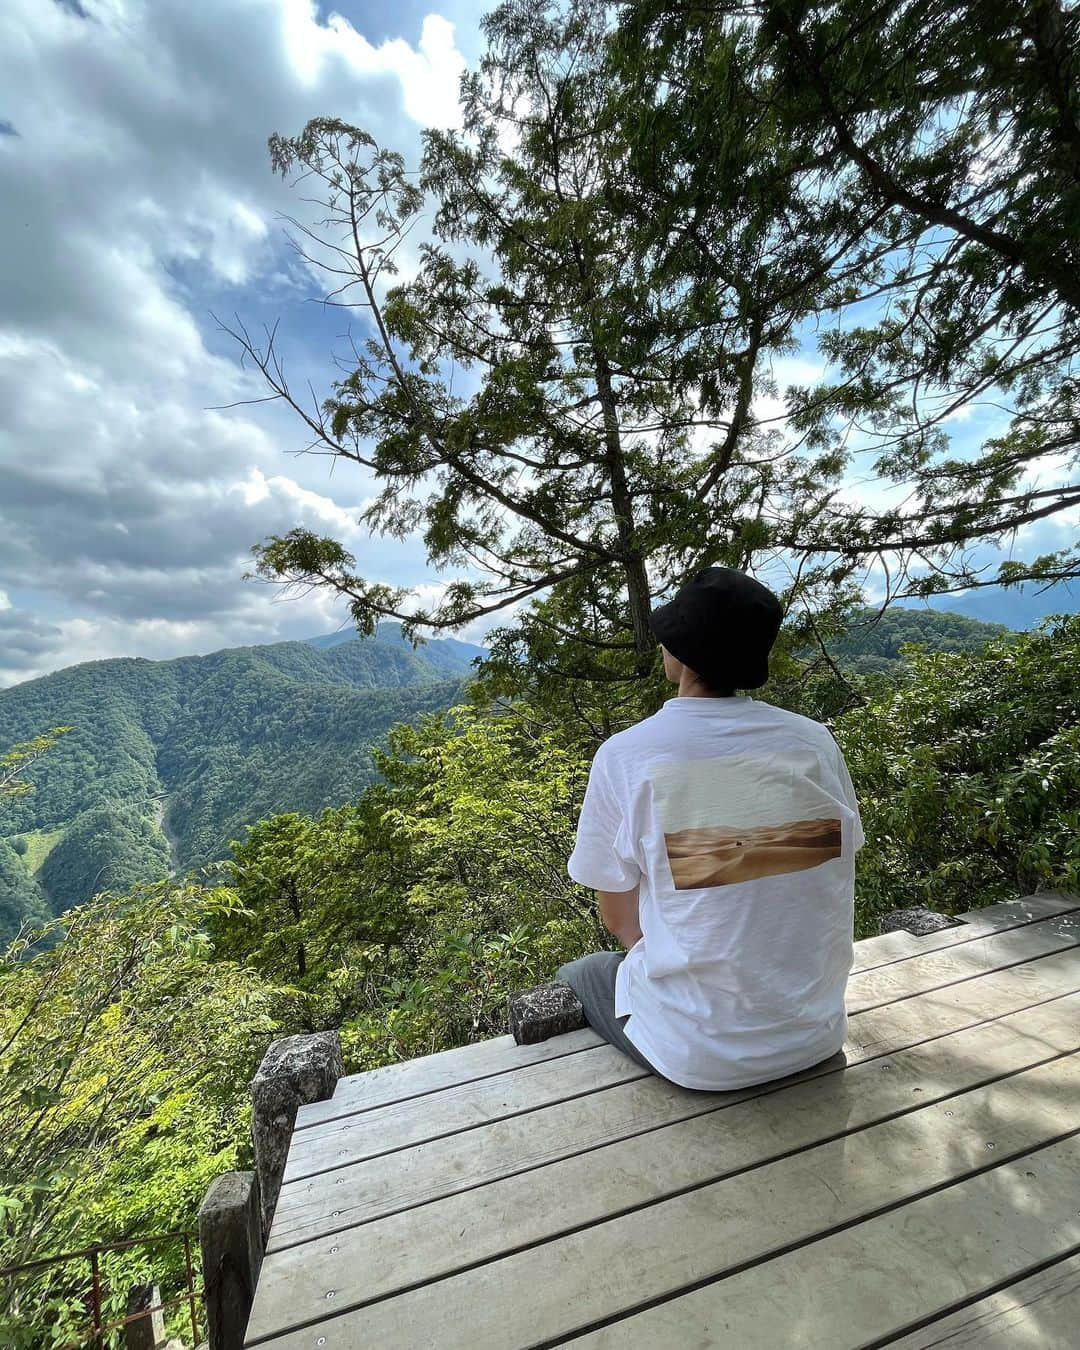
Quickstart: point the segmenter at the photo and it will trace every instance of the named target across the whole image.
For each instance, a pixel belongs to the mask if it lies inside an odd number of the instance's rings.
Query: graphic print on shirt
[[[838,802],[817,780],[821,770],[817,757],[808,750],[763,756],[731,756],[667,763],[657,766],[649,778],[676,890],[712,888],[810,869],[842,855],[842,819],[837,813]]]

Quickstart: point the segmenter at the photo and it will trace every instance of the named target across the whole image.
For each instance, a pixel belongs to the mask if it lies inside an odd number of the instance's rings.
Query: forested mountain
[[[461,642],[431,641],[414,650],[393,626],[383,625],[375,638],[273,644],[165,661],[118,659],[83,664],[0,692],[0,748],[23,741],[54,725],[73,728],[34,768],[34,792],[2,802],[0,820],[0,938],[11,934],[19,919],[59,911],[104,888],[125,889],[135,882],[219,858],[247,825],[283,809],[310,812],[354,798],[375,777],[369,750],[392,725],[454,703],[478,649]]]
[[[846,632],[828,643],[830,653],[840,666],[859,674],[895,673],[902,662],[902,646],[917,644],[927,652],[979,652],[989,641],[1009,631],[1003,624],[981,622],[957,613],[896,606],[881,613],[869,608],[855,618]]]

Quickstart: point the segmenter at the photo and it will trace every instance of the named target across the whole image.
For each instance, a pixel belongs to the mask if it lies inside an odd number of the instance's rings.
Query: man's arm
[[[604,925],[629,950],[642,936],[639,915],[639,885],[635,885],[631,891],[619,892],[598,890],[599,911]]]

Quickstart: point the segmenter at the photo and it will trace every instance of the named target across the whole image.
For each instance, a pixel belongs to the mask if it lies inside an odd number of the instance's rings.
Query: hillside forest
[[[286,809],[310,812],[353,799],[374,777],[370,751],[395,723],[450,706],[480,649],[451,639],[437,639],[415,649],[388,623],[372,638],[283,643],[235,649],[170,661],[110,660],[80,665],[0,692],[0,747],[24,743],[43,729],[65,724],[71,729],[35,768],[34,791],[9,802],[0,821],[0,942],[13,938],[24,918],[49,918],[105,889],[116,891],[198,867],[224,856],[231,841],[262,817]]]
[[[42,922],[106,890],[117,892],[216,862],[260,819],[286,811],[308,814],[352,801],[377,776],[371,753],[392,726],[455,704],[482,648],[442,637],[415,648],[388,622],[370,639],[347,633],[305,642],[242,648],[171,661],[111,660],[79,666],[0,692],[0,745],[22,745],[40,728],[69,724],[64,736],[34,769],[35,791],[10,802],[0,818],[0,943],[13,939],[24,922]],[[849,627],[828,645],[831,658],[854,674],[898,674],[905,643],[930,651],[974,651],[1005,629],[950,613],[899,608],[853,614]]]
[[[340,541],[299,527],[253,544],[255,575],[288,593],[320,591],[346,611],[359,639],[336,646],[291,643],[166,662],[118,661],[74,667],[0,695],[0,867],[10,939],[0,970],[0,1265],[120,1238],[190,1227],[210,1179],[250,1161],[247,1083],[271,1039],[298,1031],[337,1028],[350,1073],[502,1032],[507,994],[612,941],[566,868],[589,765],[602,740],[657,710],[668,695],[648,613],[705,565],[732,565],[758,575],[780,594],[786,617],[760,697],[829,725],[850,767],[867,832],[857,871],[857,937],[892,908],[921,904],[952,913],[1043,888],[1080,891],[1080,616],[1063,613],[1021,633],[927,613],[922,599],[1026,585],[1049,594],[1078,577],[1080,173],[1076,110],[1080,12],[1072,3],[883,5],[871,23],[862,4],[721,0],[702,11],[655,0],[622,6],[506,0],[483,19],[484,56],[461,79],[461,127],[426,131],[418,163],[334,115],[271,136],[269,167],[318,209],[319,227],[296,224],[297,242],[363,337],[329,360],[329,385],[313,401],[289,388],[280,330],[222,326],[311,450],[376,483],[362,519],[374,535],[420,540],[441,590],[416,593],[370,576]],[[0,1288],[0,1343],[66,1345],[86,1314],[79,1290],[61,1267]],[[137,1278],[179,1289],[181,1258],[131,1249],[102,1261],[107,1300],[115,1310]],[[479,665],[446,635],[483,622],[485,651]],[[780,361],[809,348],[814,375],[780,379]]]

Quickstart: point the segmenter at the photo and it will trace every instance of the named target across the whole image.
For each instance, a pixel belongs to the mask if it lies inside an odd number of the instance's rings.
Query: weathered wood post
[[[271,1043],[251,1085],[253,1106],[252,1129],[260,1200],[262,1235],[264,1241],[268,1235],[278,1196],[298,1106],[331,1098],[343,1071],[339,1036],[336,1030],[282,1038]]]
[[[553,1036],[580,1029],[586,1025],[583,1007],[571,987],[563,982],[552,982],[510,994],[508,1010],[509,1030],[518,1044],[530,1044],[543,1041]]]
[[[198,1222],[205,1291],[208,1350],[242,1350],[245,1335],[263,1255],[263,1242],[257,1180],[254,1172],[231,1172],[218,1177],[211,1185],[199,1211]]]

